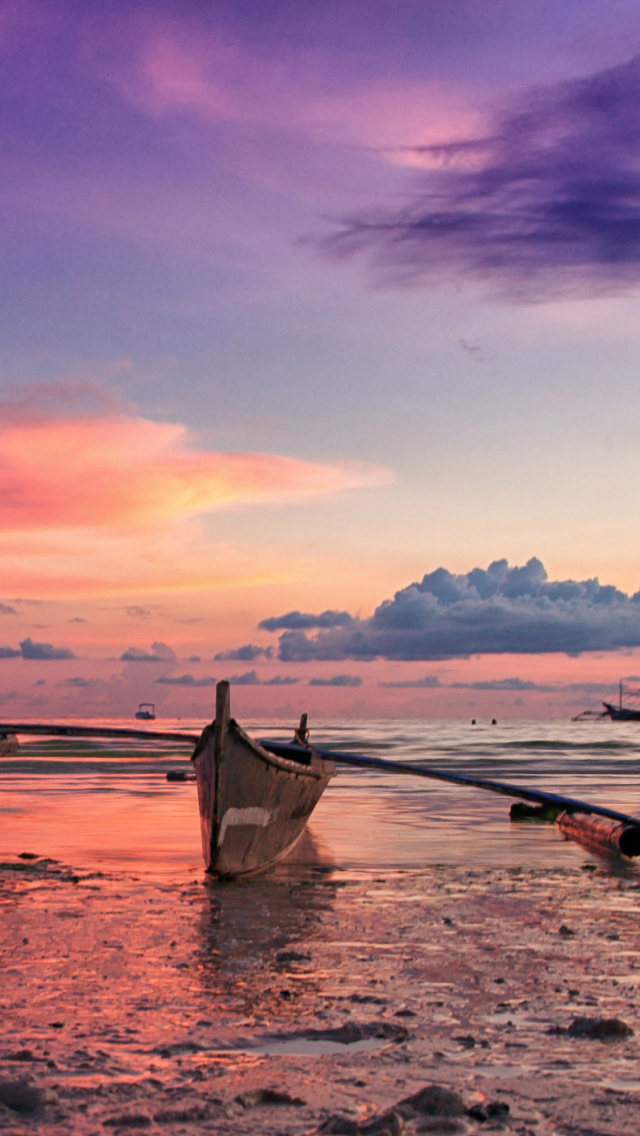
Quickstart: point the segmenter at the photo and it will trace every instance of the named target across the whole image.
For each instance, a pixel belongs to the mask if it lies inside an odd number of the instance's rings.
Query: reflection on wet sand
[[[204,990],[217,990],[233,998],[234,1005],[247,1015],[281,1012],[286,1003],[291,1002],[293,1009],[304,988],[312,991],[314,980],[313,968],[307,965],[311,959],[300,946],[301,942],[317,932],[320,921],[331,909],[336,887],[326,880],[332,870],[330,852],[307,830],[287,858],[265,875],[241,881],[221,881],[213,877],[206,877],[199,927],[198,965]]]
[[[456,1091],[456,1115],[445,1117],[448,1132],[482,1132],[508,1109],[512,1130],[545,1136],[564,1131],[636,1136],[638,1116],[640,889],[637,865],[599,858],[541,828],[510,826],[505,803],[447,789],[412,788],[405,779],[345,774],[328,790],[293,856],[265,877],[225,884],[202,874],[194,785],[166,783],[165,772],[179,762],[175,753],[57,752],[50,767],[43,742],[38,752],[3,764],[0,884],[3,1046],[0,1050],[0,1130],[13,1134],[25,1122],[2,1095],[2,1085],[21,1083],[39,1136],[94,1136],[98,1131],[209,1132],[229,1136],[294,1136],[342,1127],[361,1133],[372,1118],[399,1115],[408,1136],[435,1128],[405,1102],[430,1082]],[[513,777],[518,753],[537,753],[531,778],[554,777],[560,792],[577,773],[592,791],[632,809],[637,760],[628,738],[623,754],[605,750],[606,769],[595,762],[594,734],[573,734],[574,750],[549,734],[542,749],[533,738],[475,734],[465,757],[455,750],[462,728],[432,730],[443,760],[485,762],[485,773]],[[419,745],[418,728],[393,725],[378,729],[377,743],[388,752]]]
[[[639,1013],[636,970],[640,947],[638,883],[614,878],[591,861],[582,869],[469,869],[446,867],[357,878],[330,868],[322,849],[300,848],[299,863],[282,865],[273,877],[226,884],[213,881],[172,883],[120,874],[81,873],[47,861],[12,861],[0,872],[3,1047],[0,1053],[0,1085],[18,1082],[42,1089],[35,1116],[39,1136],[67,1131],[88,1136],[107,1128],[149,1127],[172,1133],[191,1121],[223,1135],[311,1133],[337,1113],[364,1123],[432,1083],[456,1090],[464,1116],[457,1131],[480,1132],[470,1112],[481,1101],[508,1103],[514,1129],[549,1136],[560,1127],[629,1136],[636,1134]],[[15,1132],[16,1112],[0,1104],[0,1131]],[[407,1136],[424,1129],[425,1117],[407,1115]],[[585,1019],[619,1024],[584,1026]]]

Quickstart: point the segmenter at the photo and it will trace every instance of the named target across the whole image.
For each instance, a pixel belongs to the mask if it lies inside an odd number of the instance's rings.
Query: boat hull
[[[234,719],[226,718],[219,699],[216,720],[204,730],[193,754],[199,799],[203,856],[207,871],[224,878],[234,878],[256,874],[266,870],[289,853],[304,831],[306,824],[335,770],[334,762],[321,758],[310,748],[300,746],[300,762],[282,757],[268,751],[248,736]]]
[[[607,703],[603,702],[605,710],[605,714],[609,716],[612,721],[631,721],[640,722],[640,710],[636,710],[623,707],[617,707]]]

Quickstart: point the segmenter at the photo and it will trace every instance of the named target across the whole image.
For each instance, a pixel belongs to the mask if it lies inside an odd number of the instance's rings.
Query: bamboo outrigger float
[[[127,739],[192,744],[200,812],[203,854],[207,871],[224,878],[237,878],[265,871],[292,851],[334,772],[336,764],[425,778],[496,793],[528,804],[513,804],[510,817],[515,820],[554,821],[564,836],[601,852],[621,854],[627,857],[640,856],[640,819],[608,808],[558,794],[413,764],[309,746],[305,714],[291,744],[251,739],[230,715],[229,682],[220,682],[216,690],[216,718],[199,735],[170,731],[46,724],[0,724],[0,756],[17,752],[17,735]]]

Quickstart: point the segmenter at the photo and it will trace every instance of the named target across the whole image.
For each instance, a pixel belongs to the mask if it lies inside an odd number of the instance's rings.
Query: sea
[[[168,771],[190,771],[191,745],[157,740],[155,731],[199,732],[204,721],[164,719],[148,723],[149,740],[88,740],[21,736],[19,754],[0,758],[0,860],[26,853],[50,857],[79,869],[125,871],[167,879],[202,873],[196,785],[193,781],[167,781]],[[511,822],[509,799],[485,791],[434,782],[403,774],[339,767],[308,825],[315,858],[328,868],[353,874],[413,870],[436,864],[487,867],[548,867],[581,865],[592,853],[566,840],[552,824]],[[640,723],[507,721],[495,725],[447,720],[315,721],[311,739],[319,746],[507,782],[567,795],[640,817]],[[254,737],[291,740],[291,723],[242,722]],[[129,720],[88,720],[85,725],[129,728],[143,725]]]

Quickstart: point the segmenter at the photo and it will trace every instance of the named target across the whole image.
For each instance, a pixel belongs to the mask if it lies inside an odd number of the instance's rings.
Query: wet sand
[[[3,1037],[0,1046],[0,1095],[26,1112],[0,1103],[0,1131],[91,1134],[118,1131],[300,1134],[318,1131],[354,1133],[383,1116],[378,1133],[513,1131],[521,1135],[637,1133],[640,1127],[640,1013],[640,883],[636,876],[614,875],[585,852],[583,867],[473,870],[451,866],[373,875],[346,873],[303,858],[269,878],[225,885],[195,874],[185,882],[160,882],[124,873],[79,872],[59,863],[11,857],[0,869]],[[562,1032],[581,1018],[621,1020],[636,1033],[604,1040]],[[439,1109],[425,1097],[426,1110],[400,1103],[430,1084],[457,1091],[462,1100]]]

